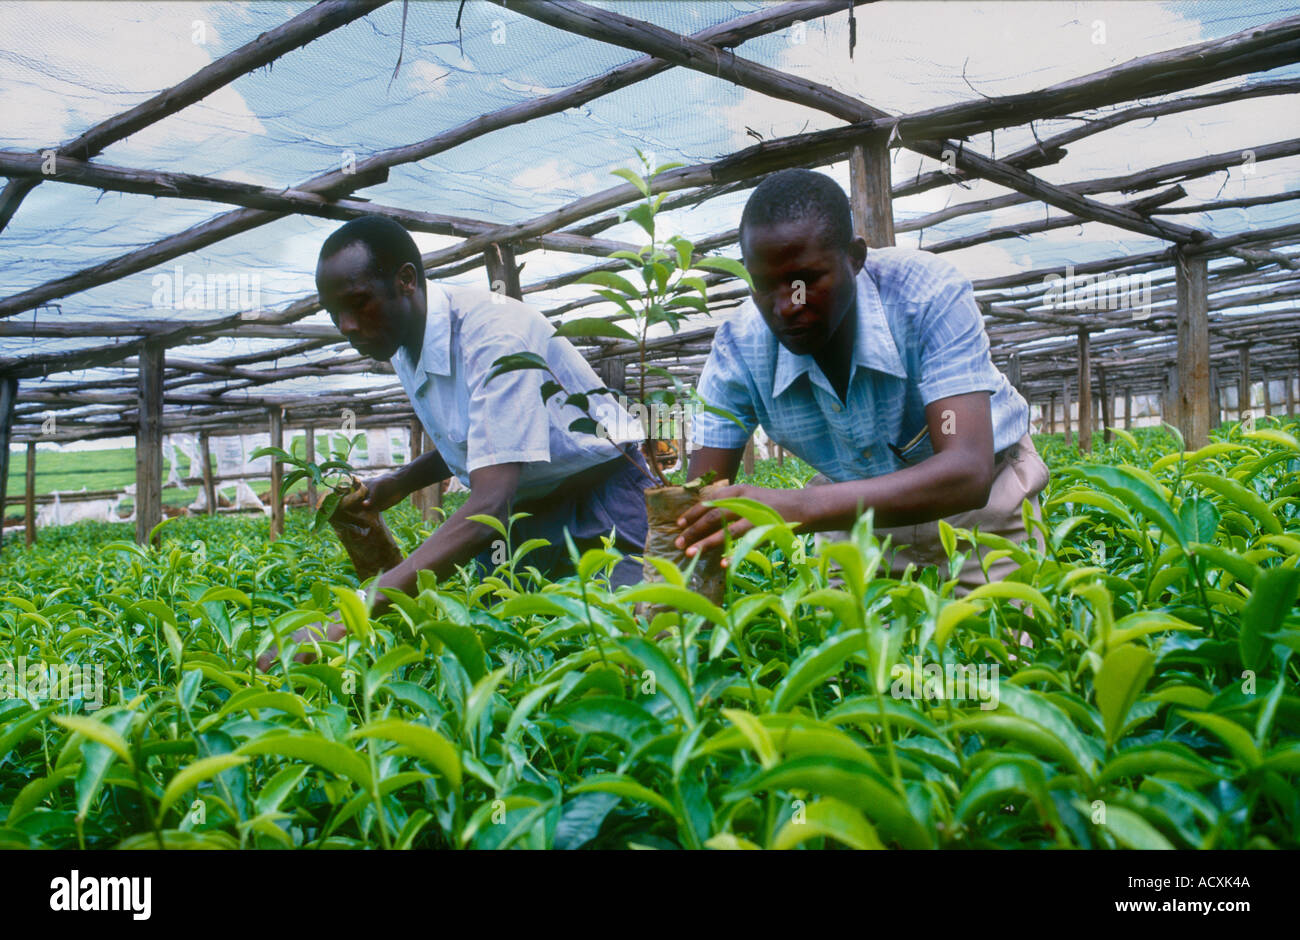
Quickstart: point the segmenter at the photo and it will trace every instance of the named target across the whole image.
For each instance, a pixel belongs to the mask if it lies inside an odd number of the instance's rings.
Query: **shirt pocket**
[[[934,454],[927,424],[911,436],[895,443],[890,446],[890,451],[906,466],[914,465]]]

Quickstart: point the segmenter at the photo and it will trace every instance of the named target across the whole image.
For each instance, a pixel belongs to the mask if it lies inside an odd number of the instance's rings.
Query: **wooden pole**
[[[1018,351],[1013,351],[1010,355],[1008,361],[1007,376],[1008,380],[1014,389],[1019,393],[1021,389],[1021,363],[1020,356]]]
[[[283,463],[279,460],[272,457],[270,479],[270,497],[271,505],[270,540],[274,541],[283,536],[284,530],[285,505],[281,492],[283,477]],[[283,407],[274,406],[268,409],[270,436],[270,446],[283,450]]]
[[[1176,287],[1177,403],[1178,425],[1188,449],[1196,450],[1207,445],[1210,427],[1209,366],[1210,344],[1208,319],[1207,264],[1205,257],[1189,257],[1180,250],[1175,250]]]
[[[316,462],[315,445],[315,425],[308,425],[305,430],[304,455],[307,462],[312,463]],[[307,497],[308,509],[315,509],[317,497],[317,492],[315,480],[309,476],[307,480]]]
[[[215,516],[218,511],[218,500],[211,461],[210,446],[210,435],[206,430],[199,434],[199,444],[203,485],[207,507],[208,516]]]
[[[1064,441],[1067,447],[1071,445],[1073,441],[1071,429],[1071,404],[1069,378],[1063,380],[1062,389],[1062,409]]]
[[[1132,429],[1132,406],[1133,400],[1131,388],[1126,387],[1124,390],[1124,427],[1127,431]]]
[[[1270,384],[1270,378],[1268,372],[1262,370],[1263,402],[1264,409],[1263,414],[1267,416],[1271,415],[1273,406]]]
[[[888,135],[876,134],[870,139],[851,148],[849,158],[852,216],[856,235],[865,239],[869,247],[888,247],[895,245],[895,232],[892,203],[891,176],[891,154],[887,143]]]
[[[26,545],[30,547],[35,544],[37,539],[36,532],[35,482],[36,470],[36,442],[28,442],[26,449],[25,506],[25,531]]]
[[[1046,421],[1045,432],[1051,434],[1055,433],[1056,429],[1056,403],[1057,395],[1054,391],[1049,394],[1049,402],[1047,408],[1047,417]]]
[[[517,300],[523,300],[519,276],[519,270],[516,264],[514,250],[510,244],[495,242],[490,244],[484,253],[484,257],[490,288],[493,292],[505,295]]]
[[[165,368],[165,349],[159,344],[146,341],[139,354],[138,388],[139,410],[136,438],[136,463],[137,467],[135,500],[136,520],[136,542],[142,545],[146,544],[153,529],[161,520],[163,375]]]
[[[1086,329],[1080,327],[1077,333],[1078,357],[1078,376],[1079,402],[1078,431],[1080,451],[1086,453],[1091,451],[1092,447],[1093,417],[1089,336]]]
[[[1104,442],[1108,443],[1112,442],[1112,400],[1107,387],[1104,369],[1100,364],[1097,369],[1098,381],[1098,389],[1101,401],[1101,418]]]
[[[1210,371],[1209,391],[1210,419],[1211,428],[1216,428],[1220,426],[1222,419],[1222,397],[1219,376],[1219,371],[1217,367],[1211,366]]]
[[[1245,420],[1244,416],[1251,406],[1250,347],[1244,343],[1239,349],[1239,377],[1238,400],[1238,422]]]
[[[752,435],[747,442],[743,454],[743,465],[745,476],[752,476],[755,468],[755,447]]]
[[[1286,388],[1286,413],[1289,418],[1295,415],[1295,381],[1292,376],[1288,373],[1285,380]]]
[[[1179,396],[1178,367],[1176,363],[1168,365],[1165,377],[1165,391],[1163,420],[1176,427],[1181,427],[1181,422],[1179,410]]]
[[[18,380],[10,376],[0,376],[0,550],[3,550],[3,516],[6,503],[7,487],[14,407],[16,400],[18,385]]]

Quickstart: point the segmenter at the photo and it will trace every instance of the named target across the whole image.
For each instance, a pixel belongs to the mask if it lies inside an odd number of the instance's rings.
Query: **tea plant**
[[[1018,561],[1014,576],[959,597],[937,568],[883,577],[885,551],[862,519],[847,542],[817,548],[757,503],[728,503],[758,524],[731,546],[726,603],[715,606],[686,589],[682,571],[662,566],[665,581],[610,591],[599,575],[618,555],[598,548],[577,558],[578,576],[550,583],[529,571],[523,545],[509,567],[487,578],[423,579],[380,618],[368,616],[338,547],[290,513],[285,539],[267,543],[265,520],[183,519],[165,524],[156,550],[110,540],[123,526],[54,530],[32,551],[7,549],[0,584],[0,644],[16,659],[104,667],[104,707],[91,711],[82,697],[0,696],[0,846],[61,847],[815,848],[943,847],[1226,848],[1300,846],[1300,708],[1294,652],[1300,639],[1300,447],[1294,429],[1262,425],[1252,432],[1228,425],[1192,454],[1169,432],[1124,434],[1092,456],[1053,463],[1043,519],[1028,522],[1043,544],[1014,545],[992,534],[943,529],[951,563],[980,548]],[[315,662],[261,674],[252,667],[258,651],[336,607],[352,630]],[[406,507],[388,517],[408,544],[425,533]],[[652,627],[632,612],[643,601],[674,609]]]

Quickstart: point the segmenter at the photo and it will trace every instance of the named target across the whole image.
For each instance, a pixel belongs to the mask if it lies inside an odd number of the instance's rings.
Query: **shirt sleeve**
[[[920,333],[921,355],[921,373],[918,385],[923,403],[927,405],[942,398],[975,392],[995,392],[1001,386],[1001,376],[992,361],[987,333],[969,281],[949,265],[944,263],[938,287],[923,314]]]
[[[716,331],[712,348],[699,379],[698,394],[705,404],[734,415],[740,424],[724,416],[700,409],[693,417],[691,439],[694,445],[725,449],[743,448],[758,425],[755,407],[743,362],[728,323],[724,323]]]
[[[468,316],[462,324],[462,341],[468,391],[467,473],[486,466],[508,463],[546,462],[550,460],[550,417],[541,396],[541,386],[550,376],[545,370],[532,368],[506,372],[490,378],[496,360],[503,356],[527,352],[543,355],[545,351],[531,348],[527,330],[515,332],[493,328],[491,319],[473,320]]]

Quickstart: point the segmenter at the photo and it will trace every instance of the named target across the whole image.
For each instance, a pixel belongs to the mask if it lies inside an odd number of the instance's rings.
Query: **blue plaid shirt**
[[[698,386],[702,399],[737,416],[746,430],[725,418],[704,412],[694,418],[692,440],[696,446],[735,449],[742,447],[759,424],[771,439],[836,482],[879,476],[912,465],[933,454],[924,411],[925,405],[945,397],[981,391],[990,393],[995,453],[1012,445],[1028,431],[1029,406],[991,361],[988,338],[969,282],[948,262],[924,251],[896,248],[870,249],[857,281],[857,330],[846,404],[842,403],[812,355],[795,355],[779,344],[750,298],[733,318],[719,326]]]

